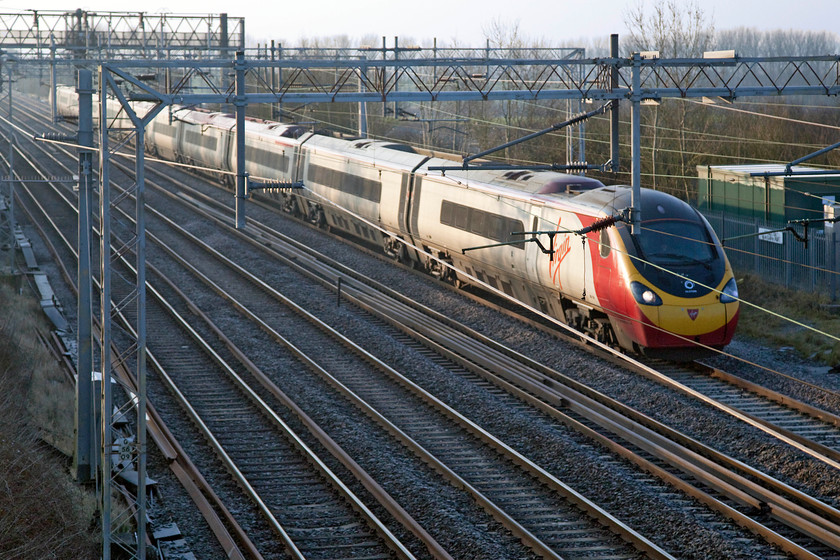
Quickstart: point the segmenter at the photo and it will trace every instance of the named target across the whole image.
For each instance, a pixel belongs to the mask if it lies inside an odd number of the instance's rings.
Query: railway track
[[[438,319],[432,321],[428,321],[423,332],[424,336],[453,341],[457,339],[458,332],[448,332]],[[423,322],[423,318],[412,317],[410,313],[403,311],[399,313],[392,312],[390,320],[395,326],[399,326],[405,330],[407,325],[411,325],[412,336],[417,337],[418,323]],[[358,291],[354,285],[344,282],[344,297],[349,298],[372,311],[374,304],[360,300],[361,296],[357,295]],[[781,500],[768,495],[762,495],[752,500],[747,499],[739,505],[751,507],[757,510],[761,510],[764,503],[770,503]],[[806,529],[814,536],[825,541],[832,542],[830,535],[834,530],[834,526],[827,526],[822,529]],[[448,349],[437,348],[438,353],[464,353],[463,348],[469,345],[468,341],[458,344],[452,343]],[[269,241],[265,232],[260,235],[255,231],[244,234],[259,238],[263,245],[275,246],[279,244],[277,240]],[[333,272],[323,277],[322,281],[325,286],[337,285],[337,279],[341,273]],[[387,319],[386,313],[380,309],[394,308],[394,303],[387,300],[378,304],[380,317]],[[508,363],[499,362],[493,367],[494,371],[501,372],[510,371],[513,367]],[[304,256],[297,252],[285,256],[289,262],[301,263]],[[688,463],[702,462],[696,457],[688,455],[683,460]],[[779,519],[789,517],[789,513],[780,511],[773,514]],[[323,269],[322,261],[316,261],[310,269]],[[485,358],[473,358],[486,363],[490,360],[499,358]],[[800,510],[797,515],[807,515],[804,511]],[[226,221],[220,217],[219,225]],[[371,299],[370,294],[365,294],[366,298]],[[702,475],[693,474],[702,479]],[[738,517],[734,512],[729,514]],[[833,542],[833,546],[837,546],[837,542]],[[829,512],[829,518],[834,514]]]
[[[311,277],[321,276],[325,291],[328,286],[337,286],[339,277],[344,279],[341,296],[347,300],[353,301],[370,312],[378,315],[382,321],[391,323],[393,328],[411,324],[415,332],[411,335],[415,341],[422,340],[423,345],[427,347],[438,345],[437,355],[444,354],[450,362],[450,366],[454,363],[463,368],[467,377],[471,376],[477,380],[479,375],[486,381],[474,381],[478,383],[488,383],[489,375],[499,376],[509,372],[523,369],[522,362],[511,362],[510,357],[501,352],[502,356],[479,355],[480,350],[468,356],[463,355],[470,353],[466,349],[474,347],[476,342],[468,340],[463,340],[463,330],[448,331],[445,335],[440,333],[448,322],[441,323],[439,317],[432,321],[417,314],[416,306],[413,311],[409,310],[393,311],[390,317],[385,309],[396,307],[392,298],[379,298],[383,301],[376,301],[375,294],[371,295],[365,286],[357,283],[358,278],[348,280],[353,276],[344,270],[324,272],[324,260],[321,256],[313,258],[310,254],[307,258],[316,262],[307,274]],[[614,451],[621,444],[608,440],[609,436],[604,435],[605,428],[601,425],[597,428],[583,414],[577,419],[559,416],[563,409],[582,407],[577,397],[572,401],[569,393],[565,393],[557,389],[560,383],[555,375],[549,376],[538,368],[533,368],[534,372],[526,373],[517,372],[518,377],[494,382],[496,388],[500,385],[505,386],[506,390],[515,392],[513,384],[524,385],[533,394],[537,394],[541,400],[541,404],[525,393],[520,392],[517,397],[529,402],[529,407],[541,408],[545,414],[551,415],[566,425],[572,425],[576,422],[585,429],[578,427],[574,428],[584,432],[597,432],[601,430],[600,437],[593,434],[589,435],[597,440],[603,445],[612,446]],[[757,510],[760,518],[762,513],[768,513],[764,508],[763,504],[773,504],[769,513],[778,517],[788,517],[800,515],[804,517],[809,517],[805,512],[786,514],[779,513],[783,510],[781,506],[775,507],[782,501],[790,498],[743,496],[743,503],[730,506],[734,511],[739,508]],[[280,238],[266,229],[249,231],[249,237],[259,239],[259,243],[263,246],[270,245],[273,249],[281,245]],[[286,253],[282,258],[289,262],[300,263],[303,259],[300,246]],[[367,372],[355,381],[363,389],[371,383],[366,383],[371,373]],[[651,460],[641,457],[641,453],[636,453],[638,458],[633,460],[640,465],[648,465],[642,468],[649,468]],[[791,552],[801,557],[810,557],[808,552],[803,549],[791,548]],[[197,207],[205,207],[210,205],[209,201],[196,202],[197,198],[188,201]],[[632,444],[632,433],[641,429],[635,426],[625,435]],[[805,534],[817,532],[817,540],[827,540],[819,531],[805,530]],[[546,391],[541,394],[536,390],[540,385],[549,387],[552,391]],[[601,410],[592,405],[601,415],[607,415],[608,411],[605,404]],[[698,458],[691,456],[683,462],[700,462]],[[803,546],[809,546],[821,552],[820,546],[812,543]],[[265,304],[251,302],[251,306],[261,308]],[[673,468],[669,466],[658,466],[661,470],[666,471]],[[812,521],[816,522],[818,526],[825,522],[812,517]],[[451,343],[449,347],[443,346],[442,338]],[[653,435],[645,435],[649,439],[648,444],[655,439]],[[710,477],[708,474],[695,474],[690,476]],[[628,422],[626,419],[615,419],[616,423]],[[220,221],[217,226],[226,221],[225,218],[217,217]],[[736,486],[749,486],[744,482],[738,482]],[[206,219],[210,219],[217,210],[213,210]],[[823,527],[830,534],[833,528]],[[709,482],[708,485],[714,486],[721,483]],[[516,404],[511,402],[512,409],[516,411]],[[374,291],[381,293],[386,291],[378,288]],[[372,395],[370,399],[379,399],[378,395]],[[834,514],[827,512],[825,517],[830,517]],[[805,498],[801,496],[797,496],[798,501]],[[733,476],[725,473],[724,478]],[[397,404],[395,408],[399,409],[401,405]],[[679,482],[670,482],[679,486]],[[241,276],[241,271],[234,275]],[[353,379],[352,375],[348,374],[348,378]],[[234,282],[234,277],[228,280]],[[749,524],[747,520],[741,522]],[[756,526],[750,529],[757,530]],[[284,316],[285,321],[289,316]],[[576,403],[573,407],[569,404]],[[486,340],[481,344],[487,344]]]
[[[288,553],[292,557],[323,556],[325,542],[335,556],[383,558],[393,557],[410,558],[414,557],[323,464],[292,432],[269,411],[267,419],[249,409],[253,404],[233,390],[233,368],[216,358],[210,346],[202,348],[190,337],[189,322],[173,314],[167,314],[150,300],[148,320],[149,328],[168,335],[158,339],[160,344],[151,355],[161,386],[168,385],[192,421],[200,427],[201,434],[216,451],[216,464],[205,462],[200,467],[206,478],[213,480],[212,493],[220,494],[225,504],[236,504],[225,509],[235,509],[239,518],[247,521],[247,536],[242,548],[255,557]],[[67,197],[49,202],[48,197],[67,193],[42,191],[30,199],[52,208],[53,212],[43,212],[39,219],[51,222],[59,233],[63,229],[49,219],[55,210],[68,203]],[[65,229],[63,236],[65,252],[72,252],[69,233]],[[255,449],[274,460],[254,461]],[[176,370],[181,381],[175,382],[168,370]],[[114,295],[118,300],[125,295],[117,288]],[[225,553],[232,557],[242,556],[227,549]],[[127,317],[124,328],[130,329],[131,317]],[[186,394],[198,395],[188,401],[182,397]]]

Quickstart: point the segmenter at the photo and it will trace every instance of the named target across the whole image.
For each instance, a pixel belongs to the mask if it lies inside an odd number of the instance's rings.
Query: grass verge
[[[840,306],[830,304],[827,297],[806,292],[800,292],[763,281],[759,276],[747,275],[738,280],[740,298],[787,318],[794,319],[795,323],[776,316],[748,305],[741,305],[741,313],[738,326],[738,333],[761,341],[771,346],[793,348],[803,357],[819,361],[831,366],[840,366],[840,342],[810,329],[837,336],[840,332]]]
[[[4,283],[0,283],[0,419],[0,559],[95,558],[99,556],[98,532],[95,528],[95,498],[77,485],[68,471],[70,462],[43,443],[41,435],[46,435],[63,447],[72,446],[74,425],[74,391],[72,385],[66,381],[58,366],[37,339],[36,329],[46,332],[48,327],[37,303],[33,298],[18,295]]]

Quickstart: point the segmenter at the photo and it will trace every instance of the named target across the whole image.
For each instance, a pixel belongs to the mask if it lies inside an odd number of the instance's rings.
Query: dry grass
[[[840,332],[840,307],[830,305],[826,297],[804,292],[793,291],[777,285],[767,283],[756,276],[748,275],[739,280],[739,294],[744,300],[794,320],[801,324],[796,324],[747,305],[741,305],[741,314],[738,328],[740,333],[760,340],[772,346],[793,348],[802,356],[820,361],[832,366],[840,365],[840,343],[801,325],[803,325],[837,337]]]
[[[65,445],[72,445],[73,425],[73,389],[63,379],[58,367],[37,340],[35,332],[42,315],[36,303],[30,298],[19,296],[4,285],[0,285],[0,420],[0,559],[98,558],[97,530],[90,531],[94,518],[95,499],[75,484],[67,469],[69,462],[44,445],[38,431],[45,432]]]

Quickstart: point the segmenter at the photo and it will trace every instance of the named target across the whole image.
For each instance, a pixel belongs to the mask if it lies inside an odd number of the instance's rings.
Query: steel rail
[[[619,534],[638,548],[656,558],[671,558],[666,553],[624,525],[619,521],[567,487],[561,482],[523,457],[516,456],[514,461],[535,471],[538,476],[560,493],[570,499],[594,518],[607,525],[615,528],[614,531]],[[311,367],[329,377],[332,383],[340,383],[327,372],[321,368],[310,358],[301,352],[252,313],[245,307],[237,304],[234,297],[226,293],[187,261],[181,257],[173,250],[168,248],[157,238],[153,234],[148,234],[150,240],[162,247],[172,257],[178,260],[194,274],[204,279],[205,283],[218,293],[230,301],[245,314],[273,336],[276,340],[290,348],[295,355],[305,362],[309,363]],[[526,530],[520,526],[473,488],[479,502],[484,504],[486,508],[513,532],[518,535],[536,549],[542,551],[547,557],[554,557],[553,551],[544,545]],[[197,244],[203,246],[206,251],[225,262],[230,262],[212,248],[182,228],[177,224],[165,216],[150,208],[150,212],[168,223],[170,227],[177,230]],[[408,444],[431,463],[440,465],[441,472],[454,478],[456,485],[466,488],[472,488],[469,484],[437,460],[417,444]],[[309,316],[310,320],[314,320],[321,328],[344,340],[344,345],[365,356],[368,361],[374,358],[364,350],[360,348],[304,310],[298,308],[299,313]],[[255,283],[293,307],[298,307],[263,282],[245,271],[233,263],[228,264],[237,269],[242,276],[247,276]],[[498,444],[497,440],[453,411],[456,416],[467,422],[466,426],[470,426],[470,431],[477,430],[480,438],[490,437],[486,442]],[[235,229],[230,232],[245,239],[249,243],[255,242]],[[347,397],[358,401],[361,407],[368,407],[361,400],[350,392]],[[389,375],[400,375],[381,362],[379,366],[389,369]],[[373,411],[372,415],[381,417],[382,421],[390,425],[388,421]],[[221,225],[226,225],[217,217],[212,217]],[[394,427],[398,434],[402,433],[398,428]],[[343,392],[350,390],[338,388]],[[508,452],[516,453],[506,448]]]
[[[827,424],[831,424],[840,428],[840,416],[824,410],[747,380],[733,374],[699,361],[693,365],[701,372],[744,390],[755,394],[774,402],[820,420]],[[800,379],[788,376],[786,379],[797,382],[803,386],[812,388],[823,392],[829,395],[838,395],[838,393]]]
[[[822,445],[756,416],[710,399],[705,399],[707,403],[720,409],[727,413],[812,456],[835,467],[840,466],[840,451]],[[677,390],[693,398],[704,400],[701,394],[665,376],[661,375],[653,368],[622,353],[606,348],[599,352],[601,345],[594,347],[587,343],[587,337],[581,335],[584,341],[580,342],[571,337],[564,338],[594,354],[637,372],[653,380]],[[840,427],[840,417],[827,412],[782,394],[759,386],[718,370],[714,375],[721,378],[730,380],[732,384],[761,395],[784,406]],[[553,330],[549,331],[545,326],[522,317],[514,312],[505,311],[535,326],[556,336],[563,336]],[[417,304],[385,287],[379,287],[380,291],[387,291],[408,305],[417,307]],[[280,236],[286,242],[303,249],[301,244],[274,231],[272,235]],[[273,231],[261,224],[250,224],[263,231]],[[342,273],[353,276],[353,272],[342,268]],[[454,324],[448,318],[438,317],[442,321]],[[479,297],[473,297],[479,301],[485,301]],[[502,306],[495,307],[504,311]]]
[[[175,395],[180,400],[182,405],[198,426],[205,428],[205,435],[211,443],[216,449],[220,457],[228,466],[232,471],[233,476],[238,479],[247,492],[250,490],[252,498],[267,517],[269,522],[286,542],[286,546],[295,557],[303,559],[303,557],[280,525],[259,497],[250,486],[247,481],[238,470],[219,444],[213,435],[209,431],[195,412],[189,405],[177,389],[175,385],[151,352],[149,352],[148,356],[150,360],[155,366],[158,371],[163,374],[163,379],[166,380]],[[241,538],[243,543],[251,543],[246,547],[257,554],[252,558],[261,558],[245,532],[243,531],[224,505],[220,504],[227,518],[233,522]],[[235,547],[231,547],[228,539],[220,538],[220,544],[232,554],[241,556],[241,553],[236,552]],[[30,196],[38,205],[45,217],[51,222],[49,215],[43,208],[31,192],[27,192]],[[129,321],[120,312],[119,316],[123,323],[125,328],[131,332],[132,328]],[[197,489],[191,490],[187,488],[191,495],[202,496],[202,492]],[[125,260],[128,255],[122,255],[121,260],[128,268],[133,270],[132,266]],[[202,512],[209,511],[213,510],[201,504],[196,504]],[[72,247],[63,234],[59,235],[72,252]],[[69,207],[75,211],[75,207],[65,198],[61,197]],[[215,496],[212,488],[208,487],[208,495]],[[195,480],[203,480],[199,472]],[[30,160],[30,163],[34,169],[39,169]],[[207,522],[212,525],[214,521],[211,517]],[[182,322],[189,328],[188,322],[184,321]],[[183,469],[189,474],[189,468]],[[409,554],[406,558],[412,558]],[[60,165],[64,165],[59,162],[55,161]],[[149,285],[150,290],[154,289]],[[69,275],[64,278],[68,279]],[[59,231],[57,227],[55,231]]]
[[[332,479],[334,486],[336,486],[350,503],[353,503],[355,508],[360,511],[367,517],[371,519],[371,523],[377,530],[386,542],[390,542],[392,547],[401,558],[413,558],[413,556],[372,514],[349,490],[338,478],[333,475],[321,461],[310,450],[310,461],[320,466],[327,478]],[[149,356],[156,369],[161,373],[172,391],[181,398],[183,398],[174,383],[151,352]],[[221,455],[223,459],[233,471],[234,475],[244,487],[250,488],[248,482],[241,474],[230,459],[225,455]],[[191,328],[188,322],[182,318],[169,306],[170,313],[178,319],[184,328],[192,333],[194,339],[198,336]],[[187,409],[188,413],[199,426],[205,426],[197,414],[184,400],[181,405]],[[450,558],[443,549],[435,543],[429,546],[433,549],[437,549],[440,558]],[[214,436],[207,430],[206,435],[217,449],[217,452],[222,453],[222,448],[215,440]],[[217,362],[228,370],[229,375],[236,375],[232,368],[224,363],[218,356],[214,354]],[[273,516],[264,506],[258,496],[254,493],[252,496],[264,510],[264,514]],[[157,299],[165,305],[165,301],[161,298],[159,293],[155,291],[153,287],[149,285],[149,289]],[[282,531],[282,527],[274,519],[273,524],[277,530]],[[291,545],[293,551],[297,550],[291,540],[288,540],[287,546]],[[300,440],[296,440],[300,446],[303,445],[303,450],[308,451],[304,444]],[[130,325],[127,320],[123,320],[126,328],[131,329]],[[202,343],[205,345],[205,351],[212,351],[206,343]],[[132,268],[130,264],[123,258],[124,264],[130,268]],[[251,394],[252,399],[260,399],[253,392]],[[127,214],[123,214],[126,219],[132,219]],[[295,556],[303,558],[298,551]],[[275,421],[280,420],[275,414]],[[282,535],[288,537],[283,530]],[[154,270],[153,266],[149,265],[150,269]],[[244,382],[239,385],[245,387]],[[245,391],[250,391],[246,387]],[[267,405],[263,404],[267,410]],[[289,428],[283,424],[287,430]],[[419,532],[415,527],[415,532]]]
[[[824,543],[840,550],[840,524],[840,513],[824,504],[745,465],[739,463],[624,406],[620,414],[573,390],[562,390],[559,380],[562,375],[521,356],[516,360],[487,357],[486,346],[501,346],[476,332],[470,334],[478,342],[445,332],[437,321],[430,322],[423,316],[407,314],[388,300],[371,302],[371,296],[350,284],[344,283],[344,297],[379,317],[410,336],[417,338],[419,332],[425,344],[435,351],[477,373],[476,363],[513,384],[527,384],[533,393],[547,395],[553,392],[560,395],[549,399],[561,408],[571,408],[606,427],[624,439],[668,461],[745,505],[760,509],[769,503],[771,514],[789,524],[792,517],[803,520],[792,524],[795,528]],[[820,510],[832,522],[827,522],[783,497],[775,496],[749,480],[730,473],[727,469],[735,467],[749,471],[751,475],[775,486],[779,491]],[[669,433],[674,440],[681,440],[680,446],[691,444],[728,465],[724,468],[691,451],[679,449],[677,445],[638,422],[626,420],[632,414],[647,424]],[[599,394],[599,399],[619,409],[619,404]],[[528,362],[526,366],[536,371],[526,371],[522,366],[522,362]],[[802,554],[801,547],[791,547],[792,551]],[[488,374],[480,374],[488,380],[492,377]],[[774,535],[770,540],[779,543]]]
[[[172,280],[158,272],[158,276],[180,297],[184,300],[192,312],[198,316],[219,338],[229,350],[242,364],[277,400],[290,409],[327,450],[346,467],[369,492],[376,497],[378,502],[419,539],[424,543],[434,558],[445,560],[451,560],[449,553],[380,486],[342,447],[290,398],[270,380],[268,376],[247,357],[230,339]],[[169,253],[169,248],[163,244],[164,249]]]

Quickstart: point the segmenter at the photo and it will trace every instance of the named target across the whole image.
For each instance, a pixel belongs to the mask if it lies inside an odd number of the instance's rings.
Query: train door
[[[553,274],[555,272],[554,261],[551,254],[545,253],[544,250],[551,250],[551,241],[549,235],[531,235],[537,239],[526,244],[526,258],[528,275],[530,282],[532,305],[543,312],[559,318],[563,316],[559,293]],[[531,223],[527,226],[530,231],[555,231],[558,218],[558,210],[539,204],[531,204]]]
[[[291,180],[295,182],[302,181],[308,188],[306,173],[310,153],[308,149],[304,144],[309,140],[315,136],[311,132],[305,135],[300,137],[301,141],[297,148],[292,164],[290,166]],[[293,195],[296,199],[295,210],[305,217],[308,210],[308,198],[306,194],[306,189],[293,189]]]

